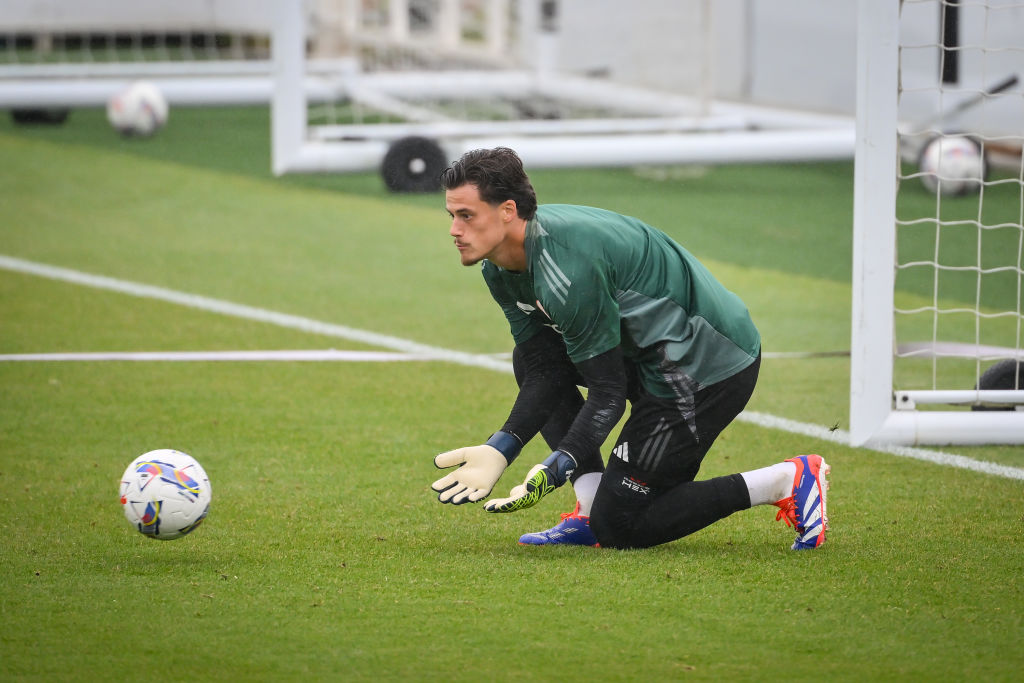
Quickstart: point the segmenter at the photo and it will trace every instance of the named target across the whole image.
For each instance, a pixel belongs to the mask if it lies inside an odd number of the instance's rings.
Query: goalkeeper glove
[[[461,465],[458,469],[436,481],[432,485],[432,489],[438,493],[438,500],[443,503],[462,504],[468,502],[476,502],[488,496],[493,487],[509,464],[518,454],[522,446],[517,437],[505,432],[497,432],[483,445],[457,449],[437,455],[434,459],[435,466],[441,469]]]
[[[484,507],[488,512],[510,512],[531,507],[552,491],[565,484],[577,466],[575,459],[564,451],[556,450],[542,463],[531,468],[523,483],[513,488],[507,498],[489,500]]]

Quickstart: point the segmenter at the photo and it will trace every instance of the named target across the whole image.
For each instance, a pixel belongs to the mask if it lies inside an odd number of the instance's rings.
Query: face
[[[517,217],[515,201],[508,200],[496,206],[491,205],[481,199],[477,187],[471,183],[446,191],[446,209],[452,218],[450,233],[460,254],[462,264],[467,266],[475,264],[486,258],[503,267],[509,267],[514,249],[514,240],[509,239]]]

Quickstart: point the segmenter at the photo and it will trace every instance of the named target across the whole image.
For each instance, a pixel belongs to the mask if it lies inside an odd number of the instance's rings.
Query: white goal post
[[[979,380],[986,365],[994,361],[1024,362],[1022,338],[1024,175],[1019,149],[1024,137],[1024,94],[1016,78],[1004,78],[1006,69],[1024,69],[1024,33],[1000,27],[1015,17],[1019,28],[1024,4],[1003,1],[947,0],[858,0],[857,127],[855,161],[850,431],[852,444],[1024,444],[1024,390],[1019,379],[1004,387],[986,389]],[[941,137],[954,130],[969,132],[979,143],[984,160],[1009,147],[1012,161],[998,177],[981,177],[980,189],[970,197],[949,198],[939,193],[925,200],[916,159],[907,160],[908,130]],[[941,286],[953,274],[977,279],[977,297],[972,307],[944,301]],[[912,297],[899,288],[897,278],[926,267],[935,290],[918,304],[901,302]],[[922,13],[943,36],[926,46],[904,35],[908,11]],[[919,257],[905,253],[913,246],[898,239],[897,232],[921,224],[935,236],[930,255]],[[948,385],[943,375],[941,362],[953,358],[976,369],[973,383]],[[951,252],[941,241],[966,228],[977,230],[977,255]],[[1000,223],[990,220],[985,201],[1002,192],[1019,202]],[[983,294],[997,275],[1007,283],[1004,309],[991,310]],[[1009,126],[1001,129],[985,119],[984,107],[1019,107]],[[962,8],[968,13],[971,42],[952,43],[950,25]],[[1008,237],[1001,264],[982,254],[983,241],[998,233]],[[926,75],[910,73],[916,47],[938,58]],[[932,338],[920,344],[897,338],[900,326],[932,330]],[[921,363],[922,386],[913,386],[912,374],[896,377],[894,363]],[[975,73],[950,76],[948,60],[959,60]],[[907,104],[926,98],[933,109],[911,114]],[[966,221],[952,218],[966,206],[976,208],[976,217]],[[969,122],[962,119],[961,113],[976,105],[980,114]],[[924,316],[926,325],[905,325],[914,316]],[[931,206],[931,215],[913,214],[922,206]],[[915,117],[917,126],[900,120]],[[991,337],[998,336],[1001,344],[991,345]],[[958,339],[943,338],[951,330]],[[998,89],[986,88],[1001,79]]]

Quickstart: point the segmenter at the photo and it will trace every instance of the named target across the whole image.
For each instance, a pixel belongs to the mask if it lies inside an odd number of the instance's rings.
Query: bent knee
[[[602,548],[617,549],[623,550],[628,549],[645,548],[655,544],[648,540],[642,530],[637,527],[635,516],[618,516],[613,514],[603,513],[599,508],[592,511],[590,519],[590,528]]]

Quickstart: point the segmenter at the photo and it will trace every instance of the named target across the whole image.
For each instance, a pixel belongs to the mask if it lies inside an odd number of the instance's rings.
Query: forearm
[[[515,348],[514,364],[520,389],[507,420],[500,430],[516,435],[525,444],[542,430],[562,403],[571,395],[581,402],[577,385],[583,381],[566,354],[564,344],[557,333],[546,330]]]
[[[589,457],[600,457],[601,446],[615,427],[625,411],[627,379],[621,349],[616,348],[576,365],[588,388],[587,399],[568,432],[557,447],[573,456],[580,463]]]
[[[624,412],[626,399],[626,375],[621,350],[617,348],[576,366],[589,388],[587,399],[567,433],[549,457],[529,471],[524,482],[511,490],[509,497],[489,500],[485,507],[488,512],[511,512],[533,506],[550,492],[570,481],[579,466],[602,461],[600,453],[601,446]]]

